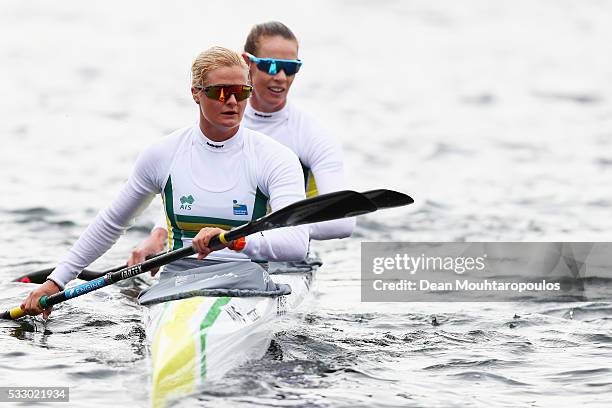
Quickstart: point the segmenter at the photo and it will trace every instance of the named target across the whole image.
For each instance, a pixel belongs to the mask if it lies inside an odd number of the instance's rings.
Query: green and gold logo
[[[180,199],[181,206],[180,204],[180,209],[189,210],[193,209],[191,207],[195,200],[192,195],[187,195],[189,196],[181,196]]]

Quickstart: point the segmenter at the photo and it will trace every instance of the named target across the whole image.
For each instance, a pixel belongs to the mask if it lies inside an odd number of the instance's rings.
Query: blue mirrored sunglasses
[[[275,75],[282,70],[289,76],[295,75],[300,69],[303,62],[298,59],[294,60],[281,59],[269,58],[258,58],[248,53],[247,54],[250,61],[255,62],[258,69],[263,72],[267,73],[271,75]]]

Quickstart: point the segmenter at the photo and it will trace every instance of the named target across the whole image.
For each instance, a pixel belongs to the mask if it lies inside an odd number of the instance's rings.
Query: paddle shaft
[[[88,282],[65,290],[49,296],[44,295],[39,300],[39,304],[41,308],[46,309],[55,305],[71,299],[135,276],[191,255],[195,255],[196,250],[191,246],[179,249],[160,255],[136,265],[107,273],[104,275]],[[26,315],[19,306],[3,313],[1,317],[5,319],[17,319]],[[218,236],[211,238],[209,246],[212,249],[221,249],[223,246],[220,241]]]
[[[339,191],[299,201],[270,214],[250,222],[231,231],[225,232],[211,239],[208,246],[213,250],[220,249],[230,241],[258,232],[283,227],[300,225],[354,216],[376,211],[377,207],[368,199],[361,194],[353,191]],[[67,300],[93,291],[188,256],[195,254],[194,247],[186,247],[165,254],[136,265],[115,272],[109,273],[102,277],[49,296],[42,296],[39,300],[39,305],[45,309]],[[6,319],[15,319],[25,316],[24,312],[19,306],[3,313],[0,317]]]
[[[103,276],[88,282],[63,291],[50,296],[42,296],[39,301],[40,306],[44,309],[51,307],[57,304],[93,291],[133,277],[135,276],[191,255],[196,253],[195,249],[191,246],[166,253],[147,260],[142,263],[116,271],[108,273]],[[231,231],[214,237],[210,241],[208,247],[214,250],[222,249],[224,246],[221,242],[224,236],[234,236],[234,238],[229,238],[227,242],[245,236],[244,234],[230,234]]]
[[[57,304],[93,291],[133,277],[185,257],[195,254],[194,248],[190,246],[173,251],[159,256],[130,267],[125,268],[115,272],[108,273],[101,277],[50,296],[42,296],[39,301],[40,306],[44,309],[48,308]]]
[[[362,194],[376,205],[377,209],[383,209],[401,206],[409,204],[413,202],[412,198],[406,195],[391,190],[381,189],[362,192]],[[43,284],[55,268],[48,268],[41,270],[29,273],[12,280],[16,282]],[[96,271],[84,269],[76,278],[87,281],[91,281],[103,276],[111,272],[115,272],[128,267],[127,265],[123,265],[102,271]],[[160,254],[148,255],[146,259],[158,256]],[[228,239],[237,239],[238,237],[231,238],[231,235]]]

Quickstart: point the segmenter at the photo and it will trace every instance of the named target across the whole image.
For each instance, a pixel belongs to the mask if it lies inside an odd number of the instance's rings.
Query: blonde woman
[[[42,310],[38,305],[39,298],[59,291],[82,270],[110,248],[144,206],[148,205],[156,194],[162,194],[171,245],[178,248],[193,244],[198,253],[197,259],[202,259],[211,253],[208,243],[211,238],[223,231],[265,215],[268,204],[273,211],[305,198],[301,169],[298,160],[288,148],[258,132],[242,127],[241,122],[252,88],[249,82],[249,68],[240,54],[221,47],[213,47],[199,55],[193,63],[191,94],[199,112],[198,124],[175,131],[141,153],[127,182],[110,206],[101,212],[81,236],[45,283],[28,295],[21,306],[27,314],[42,314],[46,318],[52,310]],[[309,238],[307,225],[270,231],[248,237],[245,242],[230,242],[228,247],[216,252],[209,257],[221,260],[257,259],[301,261],[306,256]],[[190,260],[192,266],[198,260]]]

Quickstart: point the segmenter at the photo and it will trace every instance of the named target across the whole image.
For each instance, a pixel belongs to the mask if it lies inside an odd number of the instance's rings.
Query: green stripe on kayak
[[[201,377],[202,383],[205,381],[207,372],[206,345],[206,337],[208,329],[212,326],[218,317],[222,310],[222,307],[229,303],[232,297],[220,297],[215,301],[202,321],[200,325],[201,347]]]

